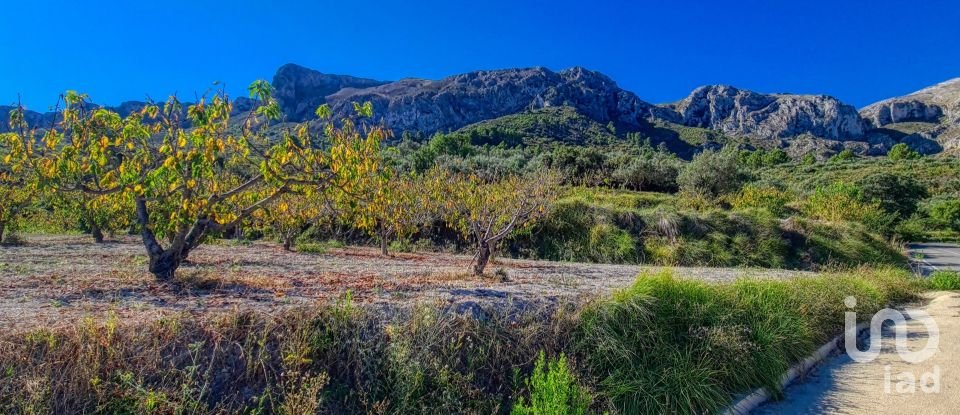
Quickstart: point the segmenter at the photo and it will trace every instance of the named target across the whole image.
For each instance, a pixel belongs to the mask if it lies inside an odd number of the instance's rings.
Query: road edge
[[[780,387],[784,390],[802,376],[807,374],[820,363],[833,355],[843,344],[845,333],[841,333],[823,345],[811,355],[789,369],[781,378]],[[770,400],[771,395],[765,386],[757,389],[736,401],[721,413],[725,415],[744,415],[748,414]],[[860,323],[856,328],[858,341],[869,334],[869,323]]]

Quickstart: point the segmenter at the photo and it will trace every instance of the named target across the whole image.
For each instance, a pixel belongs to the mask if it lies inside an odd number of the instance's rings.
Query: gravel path
[[[156,283],[146,269],[147,258],[137,238],[127,237],[101,245],[94,244],[85,236],[28,236],[25,246],[0,248],[0,327],[12,329],[75,324],[85,317],[152,318],[168,313],[184,312],[206,314],[250,308],[269,312],[279,308],[316,303],[340,297],[349,290],[356,301],[367,303],[404,304],[426,301],[457,303],[483,301],[554,301],[558,298],[600,295],[628,285],[643,271],[655,272],[664,268],[645,266],[571,263],[501,259],[489,266],[490,272],[503,268],[507,277],[506,281],[489,277],[475,277],[466,272],[472,260],[470,256],[435,253],[400,253],[390,257],[381,256],[376,249],[361,247],[331,249],[322,254],[289,253],[274,243],[234,244],[227,242],[204,245],[194,252],[178,275],[193,288],[175,293],[165,286]],[[748,269],[681,268],[676,275],[710,281],[728,281],[741,276],[782,278],[805,273],[797,271]]]

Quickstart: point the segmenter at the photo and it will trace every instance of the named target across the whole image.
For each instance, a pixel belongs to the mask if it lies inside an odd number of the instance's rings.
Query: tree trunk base
[[[100,244],[104,243],[104,235],[98,226],[93,226],[91,230],[91,235],[93,238],[95,243]]]
[[[489,246],[484,244],[480,246],[478,252],[476,262],[474,265],[473,271],[474,275],[479,276],[483,275],[484,270],[489,262],[491,255],[491,250]]]
[[[175,273],[183,261],[183,258],[168,251],[166,251],[158,255],[150,258],[149,271],[155,276],[158,281],[165,282],[169,282],[174,279]]]

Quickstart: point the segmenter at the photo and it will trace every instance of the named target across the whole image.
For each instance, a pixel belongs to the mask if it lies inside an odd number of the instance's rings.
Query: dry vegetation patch
[[[553,301],[557,298],[599,295],[630,284],[638,273],[652,267],[500,259],[491,266],[489,276],[474,276],[469,273],[470,256],[435,253],[399,253],[385,257],[373,248],[357,247],[331,248],[320,254],[287,252],[277,244],[267,242],[207,244],[197,249],[178,273],[176,289],[159,283],[146,270],[142,245],[134,237],[122,237],[106,244],[94,244],[82,235],[30,235],[23,246],[0,248],[0,323],[9,329],[72,325],[86,317],[102,318],[111,314],[123,319],[155,319],[166,314],[184,312],[203,314],[246,309],[268,311],[306,305],[341,296],[350,291],[356,302],[382,304],[389,306],[407,305],[426,300],[452,303],[501,301],[507,298],[523,301]],[[723,281],[744,275],[781,277],[802,274],[797,272],[744,269],[688,268],[683,274],[706,280]]]

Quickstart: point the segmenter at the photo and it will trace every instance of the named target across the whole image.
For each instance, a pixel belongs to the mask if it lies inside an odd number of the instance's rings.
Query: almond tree
[[[348,216],[356,227],[367,232],[378,240],[382,255],[389,255],[388,248],[390,241],[411,235],[430,223],[436,212],[436,196],[429,193],[416,176],[410,175],[398,175],[390,169],[384,168],[367,189],[359,197],[346,201]]]
[[[132,222],[131,210],[126,207],[129,202],[123,193],[115,193],[100,195],[90,194],[79,192],[61,192],[53,194],[53,207],[61,213],[63,217],[78,225],[85,226],[89,232],[95,243],[104,243],[105,234],[113,235],[118,231],[129,229]]]
[[[355,125],[351,120],[343,120],[338,128],[328,121],[321,136],[312,134],[305,124],[285,131],[279,139],[269,140],[266,133],[269,122],[280,119],[281,113],[269,82],[256,80],[249,88],[250,96],[261,104],[240,121],[238,134],[230,120],[231,102],[223,91],[216,92],[211,98],[203,97],[185,109],[175,95],[162,105],[151,104],[125,118],[107,109],[90,109],[85,95],[67,92],[60,128],[49,130],[41,142],[50,153],[23,158],[40,172],[41,180],[57,191],[78,192],[90,195],[125,194],[130,202],[127,208],[134,212],[149,259],[149,270],[160,280],[170,280],[179,266],[210,233],[222,233],[234,228],[258,210],[268,207],[285,194],[311,188],[318,192],[335,187],[349,193],[363,186],[375,170],[384,130]],[[364,116],[372,112],[372,105],[355,106]],[[322,106],[317,112],[329,116],[329,109]]]
[[[529,225],[545,214],[547,206],[556,199],[560,182],[559,175],[551,171],[534,173],[524,176],[514,175],[495,180],[486,179],[473,175],[463,175],[446,173],[441,171],[432,171],[430,180],[434,188],[445,198],[444,207],[446,222],[475,244],[476,250],[473,266],[473,274],[482,275],[498,243],[516,230]]]
[[[284,249],[289,251],[293,250],[294,241],[311,225],[322,218],[330,215],[330,211],[327,207],[326,198],[312,192],[308,192],[303,194],[289,193],[280,197],[273,207],[257,211],[253,216],[257,226],[265,233],[277,236],[281,242]]]
[[[0,242],[3,242],[7,230],[16,226],[18,220],[23,213],[31,204],[38,193],[37,186],[37,175],[31,163],[26,162],[35,152],[36,132],[28,128],[24,118],[25,108],[20,104],[9,113],[9,126],[12,132],[0,134]]]

